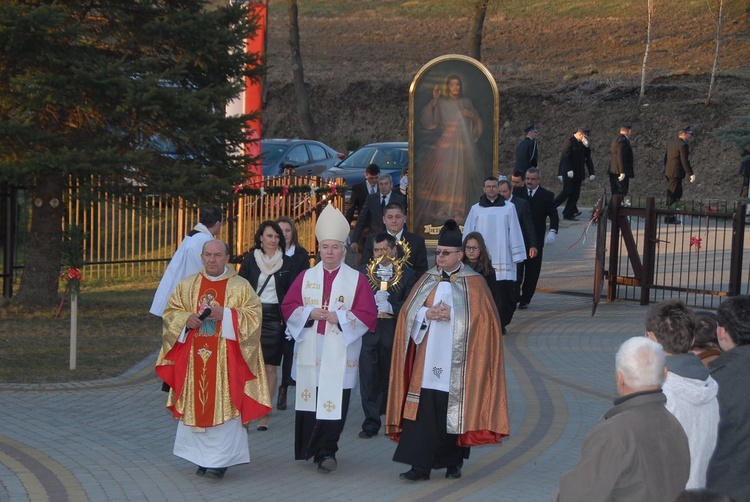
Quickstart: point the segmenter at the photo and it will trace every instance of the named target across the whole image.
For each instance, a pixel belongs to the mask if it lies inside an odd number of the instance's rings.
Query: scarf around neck
[[[269,276],[273,274],[280,269],[283,263],[283,252],[279,249],[277,249],[273,256],[269,258],[265,255],[261,249],[254,249],[254,255],[255,259],[262,274]]]

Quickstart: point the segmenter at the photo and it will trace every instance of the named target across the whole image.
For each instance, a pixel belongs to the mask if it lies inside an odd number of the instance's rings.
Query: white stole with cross
[[[332,284],[328,310],[336,312],[341,330],[336,324],[326,323],[325,336],[317,333],[318,320],[310,327],[304,328],[313,308],[322,308],[324,281],[323,267],[321,263],[305,272],[302,287],[302,299],[304,306],[297,309],[288,320],[287,331],[296,341],[295,350],[296,410],[305,411],[315,411],[317,420],[341,420],[342,395],[347,367],[351,364],[356,374],[358,359],[353,359],[350,364],[348,356],[350,352],[358,354],[361,346],[361,337],[368,329],[350,311],[353,303],[360,274],[355,270],[343,264]]]

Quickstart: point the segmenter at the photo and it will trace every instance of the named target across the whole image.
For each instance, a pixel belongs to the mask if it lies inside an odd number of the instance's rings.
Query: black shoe
[[[529,304],[521,302],[523,303],[520,303],[518,308],[521,310],[525,310],[528,309],[528,305]]]
[[[374,437],[377,436],[378,432],[374,432],[362,430],[358,433],[359,438],[365,439],[369,439]]]
[[[665,217],[664,221],[668,224],[677,224],[677,225],[681,224],[681,220],[677,219],[677,218],[673,216],[671,217]]]
[[[574,213],[574,217],[577,217],[582,215],[582,212],[581,211],[577,211]]]
[[[581,221],[577,218],[575,217],[565,217],[562,219],[569,221]]]
[[[196,475],[201,477],[205,475],[207,470],[205,467],[201,467],[199,466],[196,472]]]
[[[227,470],[227,468],[208,468],[205,472],[205,477],[215,479],[221,479],[224,477],[225,473]]]
[[[258,430],[256,431],[268,431],[269,429],[267,425],[258,425],[256,429]]]
[[[451,466],[446,469],[446,472],[445,477],[449,479],[457,479],[461,478],[462,474],[460,466]]]
[[[318,464],[318,472],[325,473],[329,473],[335,471],[337,468],[337,462],[334,456],[329,455],[323,457]]]
[[[502,329],[502,335],[507,335],[507,328],[503,326]]]
[[[399,479],[410,481],[422,481],[430,479],[430,474],[419,471],[412,468],[412,469],[399,475]]]

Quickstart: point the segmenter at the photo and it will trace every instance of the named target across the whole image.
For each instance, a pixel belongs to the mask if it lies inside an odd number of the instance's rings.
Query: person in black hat
[[[460,479],[464,459],[468,457],[470,446],[500,443],[509,433],[502,341],[498,313],[484,277],[462,263],[462,234],[455,220],[447,220],[439,236],[436,254],[436,266],[426,272],[415,285],[400,312],[395,333],[386,418],[386,434],[399,442],[393,460],[411,465],[399,478],[411,482],[429,480],[432,469],[446,469],[445,478]]]
[[[611,191],[612,196],[617,195],[626,196],[629,190],[629,179],[634,178],[633,163],[634,163],[632,145],[631,147],[630,138],[632,131],[632,125],[629,123],[624,123],[620,129],[620,133],[613,142],[611,148],[611,153],[612,157],[609,172]]]
[[[694,183],[696,178],[689,160],[689,147],[687,142],[694,137],[691,127],[687,126],[678,132],[678,137],[672,140],[668,143],[664,159],[664,175],[668,182],[666,201],[668,207],[675,208],[683,193],[682,180],[688,175],[690,183]],[[682,223],[674,215],[665,217],[665,222],[676,224]]]
[[[562,214],[565,220],[577,221],[576,217],[581,214],[577,207],[577,203],[580,196],[580,192],[587,168],[589,175],[589,181],[594,181],[595,177],[594,165],[591,156],[588,138],[590,131],[587,127],[580,127],[564,141],[558,171],[558,178],[563,184],[563,190],[555,199],[555,204],[558,208],[564,201],[566,204]]]
[[[525,138],[517,145],[515,155],[515,165],[514,172],[520,172],[525,173],[528,168],[534,167],[538,167],[538,142],[536,138],[537,134],[537,129],[534,124],[530,124],[523,130],[526,134]]]

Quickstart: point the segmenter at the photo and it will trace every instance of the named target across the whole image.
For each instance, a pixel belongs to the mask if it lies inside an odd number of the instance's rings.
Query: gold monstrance
[[[369,281],[374,291],[386,291],[390,288],[398,288],[403,274],[403,268],[406,264],[410,256],[410,248],[405,240],[402,240],[397,243],[403,249],[403,256],[400,258],[390,258],[385,254],[378,258],[373,257],[368,264],[366,268]],[[378,318],[390,318],[394,316],[384,312],[378,312]]]

